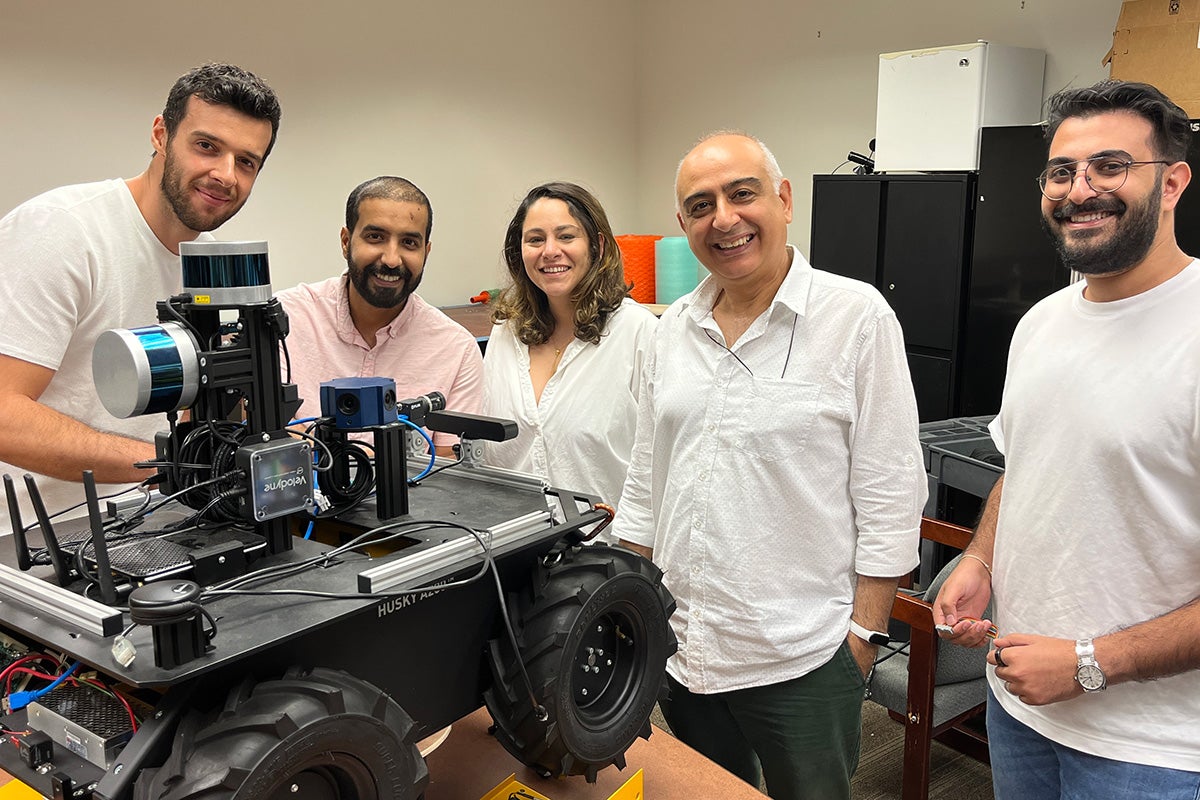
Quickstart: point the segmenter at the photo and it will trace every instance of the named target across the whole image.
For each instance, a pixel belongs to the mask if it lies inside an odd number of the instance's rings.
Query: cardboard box
[[[1159,88],[1194,119],[1200,119],[1200,0],[1127,0],[1122,6],[1113,39],[1113,46],[1102,63],[1111,64],[1111,78],[1149,83]]]

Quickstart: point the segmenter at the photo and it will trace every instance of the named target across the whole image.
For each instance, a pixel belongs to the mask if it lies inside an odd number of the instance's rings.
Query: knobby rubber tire
[[[135,783],[134,800],[281,800],[286,797],[337,798],[341,800],[416,800],[428,784],[428,770],[417,749],[413,721],[385,692],[345,672],[321,668],[306,670],[293,667],[280,679],[256,683],[248,679],[231,691],[223,707],[209,713],[191,712],[180,722],[169,757],[162,767],[144,770]]]
[[[668,620],[676,604],[662,583],[662,572],[642,556],[620,547],[596,545],[569,548],[553,564],[538,563],[529,585],[509,597],[509,613],[537,700],[549,716],[542,721],[532,704],[507,635],[489,641],[488,660],[493,682],[484,699],[495,723],[495,737],[515,757],[545,776],[582,775],[595,782],[597,771],[614,764],[623,769],[625,752],[637,738],[650,736],[649,718],[655,702],[665,693],[665,663],[678,646]]]

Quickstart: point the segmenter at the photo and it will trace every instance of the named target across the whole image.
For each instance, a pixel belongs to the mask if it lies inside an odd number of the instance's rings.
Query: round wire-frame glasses
[[[1070,194],[1080,170],[1083,170],[1085,179],[1092,190],[1098,193],[1112,193],[1123,187],[1127,180],[1130,167],[1152,164],[1168,164],[1173,162],[1162,160],[1136,161],[1110,156],[1103,156],[1095,158],[1052,165],[1043,171],[1037,178],[1040,190],[1045,197],[1052,201],[1059,201],[1064,199]]]

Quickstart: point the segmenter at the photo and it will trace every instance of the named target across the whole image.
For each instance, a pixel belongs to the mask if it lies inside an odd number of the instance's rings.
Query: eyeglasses
[[[1149,164],[1168,164],[1172,162],[1162,160],[1144,161],[1135,161],[1105,156],[1087,160],[1055,165],[1044,170],[1037,179],[1042,194],[1051,201],[1063,200],[1070,194],[1079,170],[1083,168],[1085,179],[1092,190],[1098,193],[1110,193],[1119,190],[1127,181],[1129,168]]]

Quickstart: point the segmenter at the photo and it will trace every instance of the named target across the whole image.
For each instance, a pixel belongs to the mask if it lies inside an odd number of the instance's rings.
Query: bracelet
[[[969,558],[973,559],[977,561],[984,566],[990,576],[992,576],[992,568],[980,557],[973,554],[967,553],[963,553],[962,556],[964,558]]]
[[[850,633],[863,640],[874,645],[888,645],[891,641],[890,633],[868,630],[851,619],[849,623]]]

